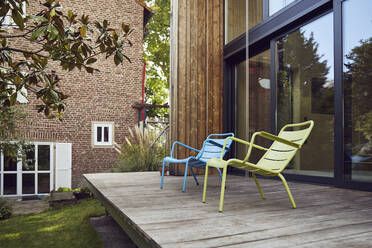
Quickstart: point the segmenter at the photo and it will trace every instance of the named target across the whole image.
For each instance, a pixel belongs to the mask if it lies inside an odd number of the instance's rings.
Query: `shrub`
[[[130,137],[125,137],[125,142],[122,146],[117,167],[112,170],[115,172],[123,172],[146,171],[151,171],[158,170],[161,164],[161,162],[167,152],[165,144],[165,139],[162,137],[158,139],[160,133],[155,129],[151,129],[147,127],[143,129],[142,124],[139,126],[135,126],[133,130],[129,128]]]
[[[0,198],[0,220],[7,219],[11,217],[12,213],[12,209],[11,207],[4,199]]]
[[[79,200],[80,199],[91,198],[93,195],[89,188],[88,187],[85,187],[81,188],[77,188],[73,190],[73,195],[74,193],[75,198]]]
[[[67,187],[61,187],[59,188],[58,188],[57,192],[68,192],[72,191],[72,189]]]

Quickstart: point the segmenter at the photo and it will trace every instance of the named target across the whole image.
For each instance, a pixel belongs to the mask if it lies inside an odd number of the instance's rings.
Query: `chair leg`
[[[221,182],[222,180],[222,174],[220,168],[217,168],[218,171],[220,176]]]
[[[292,195],[286,181],[284,177],[279,173],[278,176],[282,181],[284,185],[290,200],[292,205],[295,210],[296,206],[296,205]]]
[[[161,180],[160,189],[163,189],[164,177],[165,163],[167,162],[163,161],[162,170]]]
[[[219,208],[219,212],[222,212],[223,211],[224,197],[225,188],[226,180],[227,170],[227,166],[223,168],[223,176],[221,185],[220,202]]]
[[[205,170],[205,175],[204,179],[203,192],[202,202],[205,203],[206,201],[206,193],[207,189],[208,173],[208,165],[206,165]]]
[[[185,164],[185,168],[184,179],[182,191],[185,192],[186,188],[187,175],[188,171],[188,165],[189,161],[188,160]]]
[[[193,177],[196,183],[196,185],[199,185],[199,183],[194,173],[193,168],[194,167],[190,166],[190,169]]]
[[[259,183],[256,177],[255,173],[252,173],[252,175],[256,184],[257,187],[259,191],[262,198],[263,199],[265,199],[265,196]]]

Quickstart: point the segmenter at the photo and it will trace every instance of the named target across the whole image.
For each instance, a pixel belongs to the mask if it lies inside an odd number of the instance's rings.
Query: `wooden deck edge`
[[[99,200],[105,208],[106,210],[112,217],[121,227],[125,232],[131,239],[139,248],[145,248],[152,247],[156,248],[162,247],[158,244],[150,237],[140,228],[127,216],[121,211],[94,186],[87,178],[83,175],[84,180],[86,181],[88,186],[92,192],[95,198]]]

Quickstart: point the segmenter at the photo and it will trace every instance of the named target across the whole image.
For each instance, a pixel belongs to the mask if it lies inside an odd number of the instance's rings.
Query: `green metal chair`
[[[251,172],[262,198],[266,199],[255,175],[267,176],[271,177],[278,176],[282,181],[292,204],[293,208],[297,208],[289,188],[285,179],[281,173],[286,167],[307,139],[314,125],[314,121],[307,121],[302,123],[292,124],[285,125],[281,130],[277,136],[263,131],[254,133],[250,142],[245,141],[234,137],[228,137],[225,142],[225,145],[230,139],[248,146],[248,151],[246,156],[243,161],[236,158],[223,161],[224,147],[221,153],[221,157],[208,160],[205,171],[204,186],[202,202],[205,203],[206,199],[206,195],[208,175],[208,168],[211,167],[223,169],[223,175],[221,187],[219,211],[223,212],[224,194],[226,181],[227,169],[228,166],[232,166],[242,170],[246,170]],[[260,160],[255,164],[248,162],[253,147],[254,148],[266,151]],[[267,148],[254,144],[254,139],[258,136],[274,141],[269,148]]]

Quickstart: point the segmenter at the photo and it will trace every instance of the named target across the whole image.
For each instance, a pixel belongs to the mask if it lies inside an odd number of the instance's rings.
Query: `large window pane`
[[[302,27],[277,41],[277,90],[278,98],[277,102],[278,106],[277,121],[278,131],[286,124],[301,122],[308,120],[314,120],[315,124],[314,128],[307,142],[299,154],[297,154],[289,168],[286,172],[291,173],[333,177],[334,115],[334,87],[333,62],[334,58],[333,53],[333,13],[330,13]],[[318,158],[314,160],[314,154]]]
[[[48,145],[38,145],[38,170],[50,170],[50,146]]]
[[[248,0],[248,29],[250,29],[260,23],[263,19],[263,0]]]
[[[236,136],[242,139],[249,140],[254,132],[263,130],[270,131],[270,51],[268,50],[257,55],[249,59],[249,67],[247,68],[246,60],[236,66],[236,130],[235,132]],[[247,146],[238,144],[236,146],[236,156],[241,159],[244,159],[247,152]],[[250,162],[256,162],[257,158],[261,155],[258,151],[254,151],[250,158]],[[260,140],[255,141],[260,144]],[[261,145],[267,145],[262,143],[261,143]],[[247,76],[249,77],[247,81]]]
[[[270,49],[249,59],[249,69],[248,67],[249,75],[249,139],[251,139],[253,134],[258,131],[265,131],[270,132],[270,115],[271,117],[270,110]],[[254,148],[249,161],[256,164],[263,154],[262,151]],[[258,137],[255,141],[256,144],[267,147],[270,145],[265,140]]]
[[[35,174],[31,173],[33,174],[23,174],[22,177],[22,194],[35,194]]]
[[[17,174],[6,174],[2,175],[4,176],[4,195],[16,195],[17,193]]]
[[[38,176],[38,192],[39,194],[44,193],[49,193],[50,191],[50,174],[48,173],[39,173]]]
[[[295,1],[296,0],[269,0],[269,15],[272,15],[280,10],[289,4]]]
[[[358,0],[348,0],[343,3],[343,10],[344,74],[344,125],[345,129],[344,133],[345,151],[345,170],[349,179],[360,181],[372,181],[372,106],[371,102],[372,92],[372,30],[371,26],[372,22],[372,1]]]
[[[235,73],[236,87],[235,91],[236,99],[236,113],[235,111],[236,120],[235,135],[242,139],[248,140],[248,99],[248,95],[247,70],[247,62],[245,61],[236,66]],[[236,143],[236,157],[240,159],[244,159],[247,150],[246,146]]]
[[[231,41],[246,31],[246,0],[226,0],[225,3],[225,43],[227,43]]]
[[[25,157],[22,162],[22,170],[25,171],[34,171],[35,169],[35,146],[33,145],[26,145],[28,146],[24,146],[23,149],[25,153]]]
[[[17,158],[16,154],[11,154],[13,153],[6,154],[6,152],[4,152],[4,171],[17,171]]]

